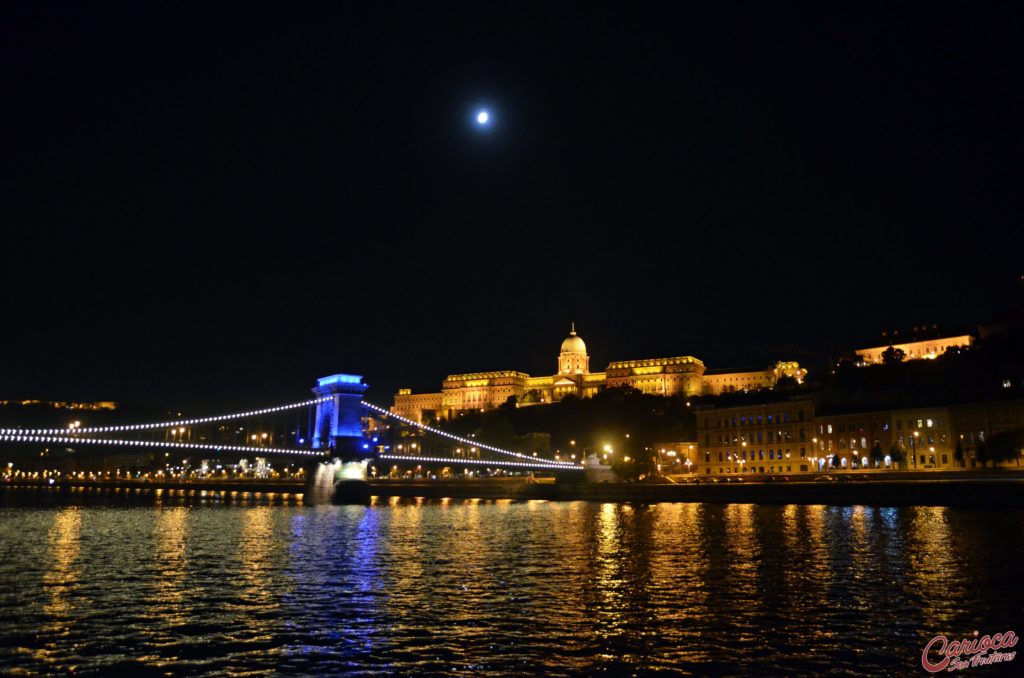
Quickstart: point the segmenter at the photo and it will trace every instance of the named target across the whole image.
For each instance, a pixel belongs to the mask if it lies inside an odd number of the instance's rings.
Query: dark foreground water
[[[28,673],[180,674],[217,673],[544,675],[753,674],[927,675],[920,668],[921,649],[936,634],[1024,632],[1024,512],[956,509],[672,504],[645,506],[585,503],[383,500],[368,508],[205,500],[189,505],[12,507],[9,497],[0,511],[0,673],[18,670]],[[970,669],[961,675],[1024,674],[1024,656],[1002,666]]]

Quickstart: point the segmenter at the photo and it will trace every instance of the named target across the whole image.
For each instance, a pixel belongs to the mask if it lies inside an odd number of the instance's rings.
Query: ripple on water
[[[1012,629],[1024,616],[1024,594],[1010,582],[1024,555],[1024,513],[950,509],[667,504],[640,506],[584,503],[439,502],[398,500],[367,507],[232,505],[0,508],[0,669],[39,673],[78,671],[135,674],[257,673],[465,675],[802,674],[892,675],[916,672],[923,643],[939,632],[955,634]]]

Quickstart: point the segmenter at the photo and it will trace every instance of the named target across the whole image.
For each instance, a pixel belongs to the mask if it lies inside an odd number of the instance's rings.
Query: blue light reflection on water
[[[1024,551],[1024,513],[957,509],[669,504],[649,506],[547,502],[427,501],[381,500],[370,506],[252,506],[7,508],[0,512],[0,668],[50,673],[70,670],[207,672],[394,673],[587,674],[640,672],[792,674],[839,671],[854,675],[899,674],[916,670],[921,648],[934,634],[1015,629],[1024,617],[1024,596],[1014,582]]]

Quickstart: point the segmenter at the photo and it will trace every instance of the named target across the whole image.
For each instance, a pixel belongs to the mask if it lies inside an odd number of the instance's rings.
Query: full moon
[[[489,119],[489,114],[485,111],[481,111],[477,114],[476,119],[479,124],[486,124]]]

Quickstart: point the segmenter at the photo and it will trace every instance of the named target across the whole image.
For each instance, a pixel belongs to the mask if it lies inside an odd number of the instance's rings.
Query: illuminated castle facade
[[[668,396],[679,394],[690,396],[773,387],[780,377],[787,376],[801,383],[806,373],[796,362],[780,362],[770,370],[707,371],[703,362],[691,356],[610,362],[605,372],[590,372],[589,359],[585,343],[577,334],[573,325],[571,332],[561,343],[557,361],[558,373],[548,376],[535,376],[511,370],[449,375],[443,382],[441,392],[415,394],[409,389],[402,389],[396,394],[392,412],[420,422],[428,415],[437,419],[446,419],[468,410],[486,411],[504,405],[513,395],[518,406],[556,402],[570,395],[577,397],[591,397],[604,388],[628,386],[649,394]]]

